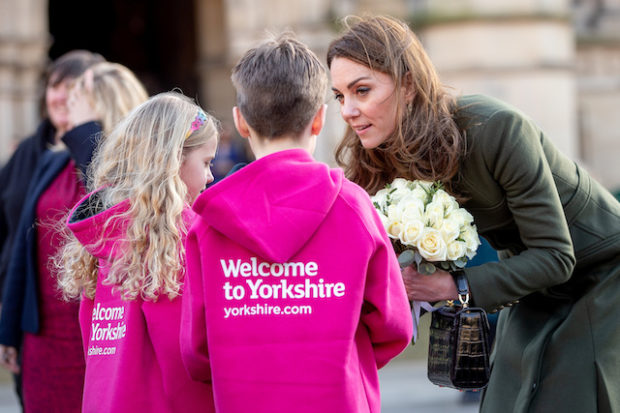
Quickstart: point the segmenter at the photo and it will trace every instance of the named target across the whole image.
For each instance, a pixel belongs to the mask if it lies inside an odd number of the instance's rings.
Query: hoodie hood
[[[125,241],[129,218],[128,214],[131,204],[128,199],[114,205],[109,208],[105,208],[101,195],[106,188],[101,188],[88,194],[77,203],[70,213],[66,223],[68,227],[90,254],[98,258],[110,258],[121,252]],[[186,205],[182,213],[182,219],[186,228],[190,227],[197,215]]]
[[[120,240],[124,239],[127,226],[127,219],[125,214],[128,210],[130,206],[129,200],[126,200],[109,208],[105,209],[101,196],[101,192],[106,189],[99,189],[88,194],[74,206],[67,220],[67,226],[90,254],[98,258],[106,258],[111,256],[114,251],[117,251],[120,244]]]
[[[193,210],[210,226],[247,249],[274,262],[285,262],[301,249],[325,219],[341,190],[343,179],[343,172],[339,169],[331,169],[326,165],[315,161],[306,150],[298,149],[277,152],[259,159],[214,185],[201,194],[194,204]]]

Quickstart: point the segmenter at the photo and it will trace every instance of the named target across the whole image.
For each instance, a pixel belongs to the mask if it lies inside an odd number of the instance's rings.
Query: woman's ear
[[[237,106],[233,106],[233,118],[235,126],[241,137],[248,138],[250,134],[249,128],[242,114]]]
[[[408,72],[403,79],[403,94],[405,101],[406,105],[411,104],[415,96],[415,84],[411,72]]]

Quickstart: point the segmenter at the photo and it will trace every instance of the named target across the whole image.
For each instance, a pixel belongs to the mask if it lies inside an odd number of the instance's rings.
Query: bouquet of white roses
[[[412,181],[398,178],[377,192],[372,198],[373,204],[378,211],[386,230],[399,257],[400,267],[405,267],[415,262],[420,273],[431,274],[435,271],[437,266],[445,270],[452,271],[464,267],[469,259],[474,257],[480,242],[471,214],[459,206],[455,198],[443,190],[440,182]]]

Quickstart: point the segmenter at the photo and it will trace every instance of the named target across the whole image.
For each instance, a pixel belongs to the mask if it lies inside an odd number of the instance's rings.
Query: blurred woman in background
[[[66,122],[59,150],[46,152],[40,159],[26,194],[8,266],[3,297],[3,307],[0,319],[0,364],[16,373],[21,371],[24,407],[26,411],[51,411],[80,412],[84,375],[84,362],[78,318],[78,303],[64,302],[57,287],[57,278],[50,259],[56,255],[64,238],[62,222],[71,207],[86,194],[84,178],[98,140],[113,128],[115,124],[133,108],[147,99],[147,94],[142,84],[129,69],[116,63],[102,62],[89,68],[71,86],[67,106]]]
[[[45,87],[42,120],[33,135],[22,141],[6,164],[0,169],[0,298],[1,296],[14,238],[17,231],[17,226],[29,184],[38,162],[44,152],[49,149],[57,146],[61,138],[68,129],[69,124],[67,102],[69,85],[89,67],[105,60],[101,55],[84,50],[73,50],[61,56],[50,64],[46,70],[44,83]],[[15,378],[15,389],[21,403],[21,377],[16,373]]]

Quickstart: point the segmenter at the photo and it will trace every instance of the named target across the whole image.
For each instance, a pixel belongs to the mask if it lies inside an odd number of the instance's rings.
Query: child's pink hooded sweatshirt
[[[322,412],[380,412],[380,396],[377,370],[402,351],[412,339],[412,318],[399,267],[389,240],[367,194],[360,188],[343,177],[342,171],[314,161],[306,151],[296,149],[279,152],[257,160],[205,191],[193,206],[199,217],[190,230],[186,244],[188,271],[183,299],[181,350],[186,369],[197,380],[212,380],[216,408],[219,413],[242,412]]]
[[[118,291],[103,281],[108,273],[109,258],[120,252],[123,243],[126,218],[115,218],[114,225],[104,232],[103,228],[105,221],[128,210],[129,202],[124,202],[102,211],[96,192],[83,198],[71,212],[68,222],[69,228],[92,255],[98,258],[99,270],[96,292],[94,300],[83,297],[80,307],[80,319],[86,363],[86,369],[83,400],[83,412],[169,413],[174,412],[214,412],[211,384],[207,381],[202,383],[191,380],[182,364],[179,342],[181,309],[181,298],[177,297],[171,300],[166,296],[160,296],[157,302],[147,301],[138,298],[131,301],[122,300]],[[196,216],[188,209],[184,215],[188,226]]]

